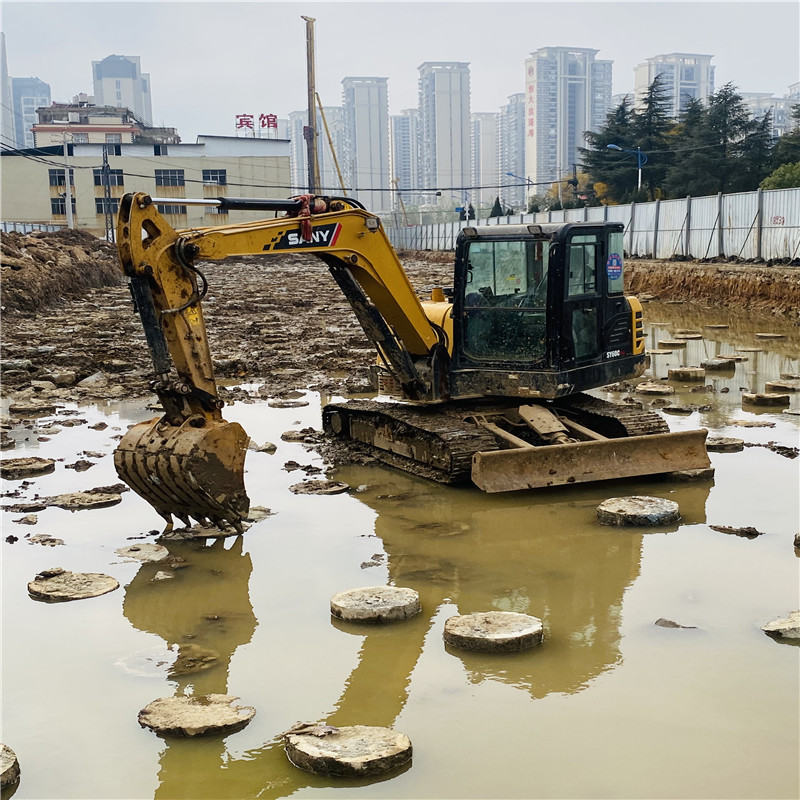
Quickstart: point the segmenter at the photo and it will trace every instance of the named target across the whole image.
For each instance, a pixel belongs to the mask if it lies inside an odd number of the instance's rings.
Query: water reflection
[[[414,619],[391,626],[369,626],[330,621],[342,637],[356,637],[357,661],[337,698],[320,698],[319,721],[334,725],[393,725],[411,697],[414,673],[423,658],[457,659],[468,684],[494,680],[513,687],[533,699],[579,692],[620,663],[620,625],[623,596],[639,575],[643,540],[650,533],[598,526],[594,508],[615,489],[585,487],[491,498],[467,489],[447,488],[380,468],[352,466],[338,470],[335,477],[361,489],[354,496],[375,511],[374,547],[384,550],[377,569],[365,567],[362,586],[386,582],[418,590],[424,611]],[[137,629],[154,633],[182,650],[197,645],[216,651],[220,659],[211,669],[171,677],[178,692],[241,694],[228,684],[228,667],[236,649],[250,640],[257,624],[247,591],[252,567],[239,536],[227,550],[221,541],[207,547],[184,545],[175,550],[190,563],[170,581],[152,582],[157,565],[144,565],[127,589],[123,612]],[[278,730],[273,730],[271,740],[235,759],[227,752],[225,736],[167,740],[161,755],[157,798],[285,797],[304,787],[330,787],[330,779],[303,773],[289,765]],[[439,630],[448,616],[495,609],[527,613],[543,618],[546,638],[543,647],[513,655],[467,653],[445,649]],[[711,484],[656,484],[625,482],[624,492],[668,494],[680,503],[685,523],[705,522],[705,506]],[[291,658],[277,636],[268,658]],[[335,780],[337,788],[358,787],[374,781]],[[283,687],[271,684],[264,691],[265,702]],[[316,652],[320,671],[326,668],[326,652]],[[269,625],[271,609],[259,610],[263,625]]]
[[[229,694],[228,682],[231,660],[236,649],[250,641],[257,625],[249,594],[249,582],[252,571],[251,556],[243,552],[243,536],[221,539],[169,545],[171,554],[180,559],[171,579],[157,579],[157,573],[166,571],[163,564],[144,564],[126,589],[122,612],[136,629],[158,635],[176,655],[167,673],[177,695]],[[195,740],[167,739],[160,758],[159,787],[155,797],[172,798],[196,798],[207,796],[203,787],[209,774],[222,769],[226,756],[224,737],[214,736]],[[199,758],[203,766],[197,769]]]

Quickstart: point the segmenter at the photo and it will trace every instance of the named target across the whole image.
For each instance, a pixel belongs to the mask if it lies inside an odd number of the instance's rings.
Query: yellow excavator
[[[161,417],[133,426],[120,442],[114,457],[118,475],[172,525],[172,514],[188,524],[189,518],[239,527],[250,506],[242,480],[248,437],[240,425],[223,420],[201,306],[208,285],[198,263],[243,255],[313,254],[323,260],[379,355],[371,377],[379,398],[326,405],[322,412],[325,433],[365,447],[387,464],[446,483],[471,482],[490,493],[707,468],[706,430],[671,432],[662,417],[635,404],[612,404],[585,391],[640,376],[646,366],[641,303],[623,293],[623,225],[613,222],[464,227],[457,238],[452,288],[434,288],[430,302],[419,300],[378,218],[353,198],[304,195],[287,199],[222,198],[180,202],[249,210],[282,212],[282,216],[252,222],[175,231],[157,210],[158,200],[138,192],[121,198],[117,236],[120,259],[151,352],[155,374],[151,386],[165,411]]]

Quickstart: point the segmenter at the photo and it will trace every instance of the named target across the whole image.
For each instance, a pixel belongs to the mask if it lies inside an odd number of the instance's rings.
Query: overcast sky
[[[151,76],[154,124],[177,128],[184,142],[193,142],[197,134],[234,135],[236,113],[273,113],[282,118],[307,106],[304,14],[315,18],[317,89],[325,106],[340,105],[343,77],[372,76],[388,78],[390,113],[417,106],[418,65],[426,61],[462,61],[470,63],[472,112],[496,112],[512,93],[524,91],[524,60],[532,51],[549,45],[598,49],[597,58],[613,60],[614,93],[633,92],[635,66],[655,55],[676,52],[713,55],[717,88],[731,81],[741,92],[764,92],[783,97],[799,78],[800,3],[794,2],[556,2],[339,2],[115,2],[40,2],[29,0],[2,4],[2,27],[6,35],[9,74],[14,77],[37,77],[50,84],[53,101],[66,102],[79,92],[92,93],[91,62],[112,54],[140,56],[143,71]]]

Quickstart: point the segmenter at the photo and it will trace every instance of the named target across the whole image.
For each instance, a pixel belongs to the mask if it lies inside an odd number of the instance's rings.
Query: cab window
[[[597,260],[599,251],[597,234],[581,234],[572,236],[567,247],[567,273],[568,279],[567,288],[569,297],[593,294],[597,293]]]

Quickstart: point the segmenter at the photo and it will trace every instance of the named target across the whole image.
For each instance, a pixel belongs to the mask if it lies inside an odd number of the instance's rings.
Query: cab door
[[[601,353],[602,311],[602,291],[600,266],[604,248],[603,236],[600,230],[588,230],[584,229],[570,229],[563,244],[564,286],[564,297],[560,352],[562,368],[568,369],[597,361]]]

